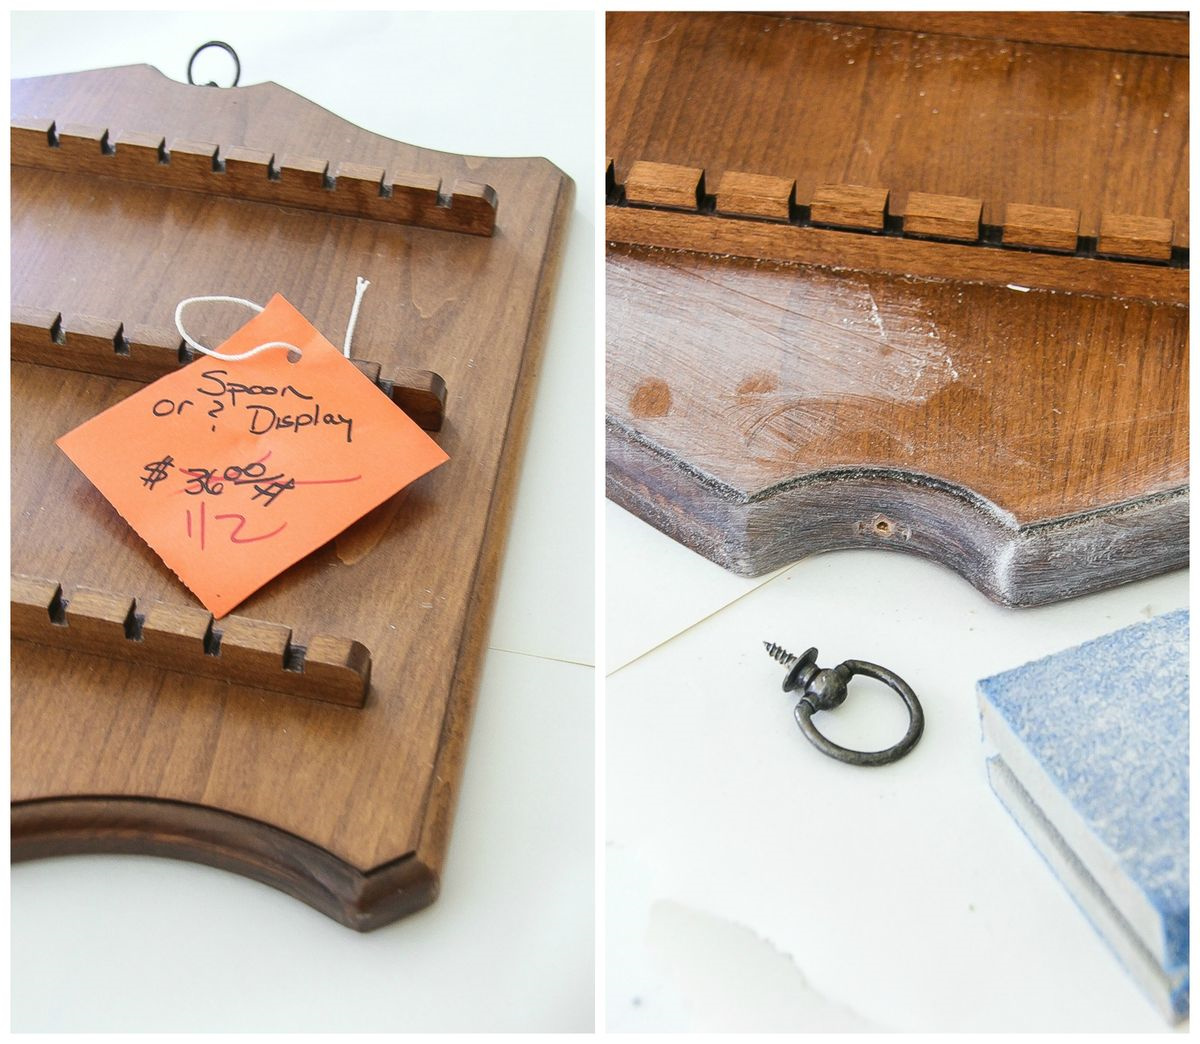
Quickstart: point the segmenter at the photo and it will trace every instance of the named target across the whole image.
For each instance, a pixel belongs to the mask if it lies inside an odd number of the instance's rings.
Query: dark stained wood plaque
[[[1187,563],[1188,96],[1186,21],[1125,16],[831,15],[620,13],[608,17],[607,481],[609,497],[724,567],[753,576],[824,549],[875,547],[913,552],[947,563],[1001,603],[1037,604],[1153,574]]]
[[[212,863],[270,883],[357,930],[371,929],[430,903],[436,895],[526,418],[572,185],[547,160],[474,158],[427,151],[361,130],[274,84],[222,90],[176,84],[147,66],[14,81],[12,93],[13,522],[12,821],[14,859],[96,850],[158,853]],[[175,304],[187,296],[226,293],[263,303],[279,291],[336,344],[345,328],[357,275],[371,280],[353,340],[358,366],[435,436],[452,459],[267,585],[216,623],[55,446],[54,439],[188,358],[171,333]],[[217,340],[245,320],[196,309],[197,333]]]

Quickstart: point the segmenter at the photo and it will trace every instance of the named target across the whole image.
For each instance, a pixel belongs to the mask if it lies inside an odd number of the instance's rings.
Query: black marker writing
[[[263,435],[278,429],[291,429],[296,433],[307,427],[314,427],[319,424],[332,426],[345,425],[346,442],[351,444],[353,420],[342,415],[329,412],[322,413],[320,404],[315,405],[311,413],[293,414],[281,414],[269,406],[258,404],[251,404],[246,407],[251,413],[249,432],[256,435]]]
[[[264,506],[269,506],[280,493],[295,488],[295,479],[288,479],[286,483],[281,483],[277,481],[272,481],[267,485],[255,485],[256,494],[250,499],[257,500],[261,497],[265,498]]]
[[[227,396],[231,405],[237,405],[239,395],[246,396],[274,396],[285,397],[289,395],[309,401],[314,397],[303,393],[291,385],[286,385],[281,388],[269,385],[249,385],[224,379],[228,372],[223,369],[203,371],[202,376],[202,383],[196,387],[199,393],[217,399]]]
[[[174,467],[173,458],[169,455],[161,460],[149,463],[142,468],[147,474],[140,479],[149,489],[153,489],[155,484],[167,478],[167,469]]]
[[[160,417],[177,415],[181,415],[187,405],[194,405],[193,401],[186,398],[177,404],[173,399],[165,398],[157,401],[152,407],[153,416]]]

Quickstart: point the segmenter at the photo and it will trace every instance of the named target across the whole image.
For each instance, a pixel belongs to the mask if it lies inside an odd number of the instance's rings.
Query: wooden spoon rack
[[[208,862],[271,883],[357,930],[374,928],[431,902],[437,891],[525,425],[572,186],[547,160],[470,158],[424,150],[362,130],[272,83],[224,90],[180,85],[142,66],[15,81],[12,92],[12,569],[12,847],[14,859],[75,852],[147,852]],[[221,293],[264,303],[279,291],[333,341],[344,331],[357,275],[370,280],[353,339],[359,369],[436,437],[451,459],[286,571],[217,623],[54,445],[55,439],[157,377],[191,361],[171,323],[178,300]],[[193,333],[214,343],[232,331],[197,307]]]

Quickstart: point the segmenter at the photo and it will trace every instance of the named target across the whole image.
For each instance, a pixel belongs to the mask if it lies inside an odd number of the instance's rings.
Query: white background
[[[990,790],[984,771],[975,681],[1188,603],[1187,570],[1046,607],[1016,611],[995,605],[949,569],[911,556],[881,551],[846,551],[816,556],[765,578],[735,578],[609,503],[605,516],[607,561],[607,896],[606,1011],[609,1030],[906,1031],[1162,1031],[1169,1027],[1124,971]],[[792,717],[797,696],[780,691],[785,672],[765,654],[762,641],[775,641],[797,654],[816,645],[822,667],[853,657],[885,665],[907,680],[923,702],[925,735],[908,757],[888,767],[860,769],[829,759],[808,744]],[[899,699],[879,683],[858,679],[842,707],[816,720],[831,740],[861,750],[883,749],[902,737],[908,720]]]
[[[12,1017],[15,1030],[589,1030],[593,1024],[594,851],[593,836],[593,472],[594,440],[594,38],[592,14],[226,13],[77,13],[12,16],[12,77],[145,62],[182,82],[192,49],[211,38],[232,43],[242,59],[242,85],[273,80],[369,130],[425,147],[477,155],[544,155],[575,179],[576,193],[475,719],[440,897],[431,908],[368,935],[358,935],[275,890],[215,869],[146,857],[72,857],[21,864],[12,871]],[[219,54],[196,77],[227,82]]]

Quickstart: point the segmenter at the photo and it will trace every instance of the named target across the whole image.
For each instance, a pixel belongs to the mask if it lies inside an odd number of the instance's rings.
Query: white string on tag
[[[288,349],[290,361],[296,362],[303,354],[300,348],[288,342],[280,341],[266,342],[244,352],[236,354],[224,354],[200,344],[188,334],[183,325],[182,314],[187,305],[200,302],[228,303],[242,305],[260,314],[264,307],[246,299],[221,295],[189,297],[179,302],[175,312],[175,323],[178,331],[186,344],[197,352],[225,361],[240,361],[275,347]],[[346,332],[343,351],[346,358],[350,358],[350,347],[363,295],[370,282],[359,275],[356,282],[356,292]],[[295,353],[294,359],[290,353]]]
[[[352,338],[358,316],[361,301],[366,289],[370,286],[370,282],[359,275],[356,281],[356,290],[354,302],[351,311],[345,336],[343,349],[345,357],[349,359]]]
[[[281,347],[289,349],[289,354],[294,351],[298,357],[303,355],[298,347],[287,342],[278,341],[268,342],[238,354],[225,354],[209,348],[194,340],[185,330],[182,321],[183,310],[189,304],[201,302],[211,302],[240,304],[258,313],[264,311],[264,307],[245,299],[220,295],[194,297],[182,300],[177,306],[175,314],[175,321],[178,331],[185,342],[193,349],[199,352],[224,361],[237,361],[249,358],[273,347]]]

